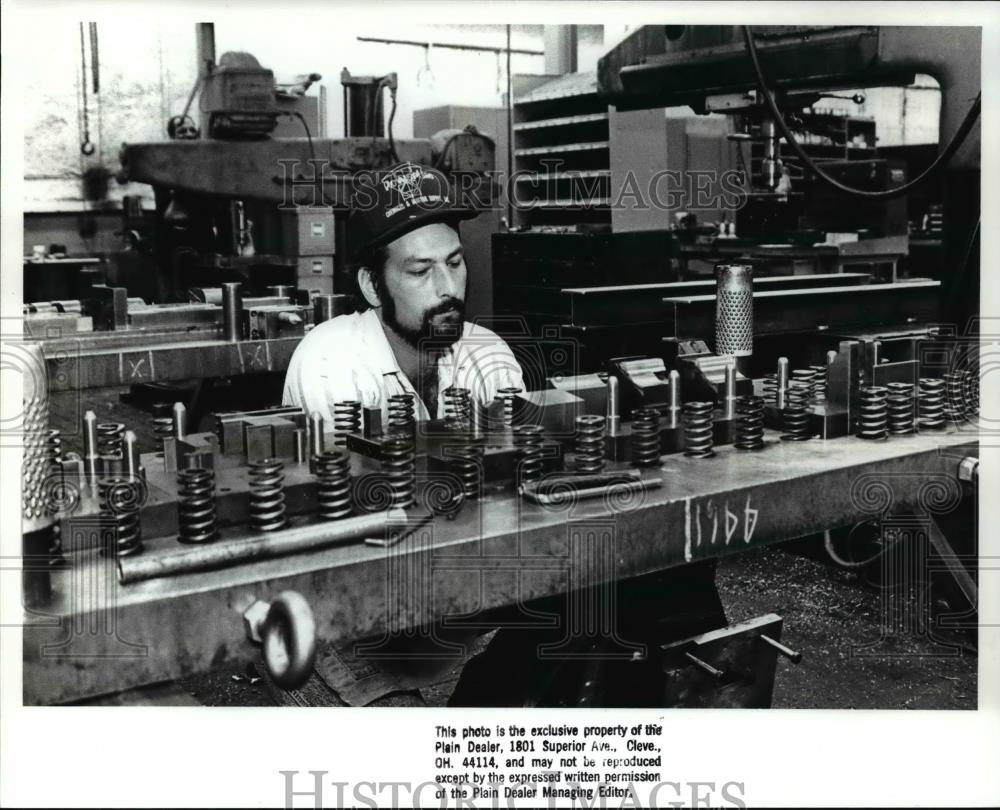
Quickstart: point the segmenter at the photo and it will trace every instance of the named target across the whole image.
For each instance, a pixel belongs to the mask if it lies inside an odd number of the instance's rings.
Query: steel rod
[[[766,635],[761,634],[760,639],[791,660],[796,664],[800,662],[802,658],[802,654],[786,646]]]
[[[340,543],[364,538],[383,531],[386,525],[407,521],[407,528],[412,531],[433,519],[429,513],[409,520],[405,511],[397,509],[298,527],[196,547],[181,547],[175,551],[158,555],[148,554],[118,559],[119,581],[124,585],[151,579],[207,571],[239,563],[316,550]]]

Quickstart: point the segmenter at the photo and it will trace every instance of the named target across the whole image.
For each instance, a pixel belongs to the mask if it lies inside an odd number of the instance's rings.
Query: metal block
[[[572,439],[575,434],[575,417],[585,414],[585,406],[582,399],[566,391],[555,389],[533,392],[524,392],[516,396],[514,402],[514,424],[540,424],[547,434],[553,434],[564,440]]]
[[[281,424],[283,431],[285,422],[290,423],[292,431],[296,428],[305,429],[306,417],[297,405],[277,408],[240,412],[229,412],[216,414],[216,430],[221,447],[221,452],[227,455],[245,455],[244,424],[247,419],[258,418]]]
[[[182,304],[161,304],[136,310],[131,308],[128,313],[128,321],[130,328],[143,328],[148,329],[168,327],[183,327],[198,326],[208,329],[222,324],[222,308],[206,303],[184,303]]]
[[[362,424],[363,434],[365,438],[374,438],[379,437],[383,434],[382,413],[380,408],[363,407],[362,412]]]
[[[599,373],[549,378],[550,385],[555,389],[565,391],[583,400],[583,413],[599,415],[605,415],[607,408],[607,384]]]
[[[163,440],[163,470],[168,473],[174,473],[178,470],[196,466],[200,467],[211,468],[215,466],[214,459],[219,452],[219,443],[215,434],[205,433],[203,434],[190,434],[183,439],[179,440],[172,436],[166,436]]]
[[[282,459],[292,459],[295,455],[295,439],[294,432],[297,427],[294,421],[286,419],[275,418],[271,420],[273,449],[274,457]]]
[[[242,454],[244,450],[243,429],[243,419],[239,417],[217,419],[217,429],[223,454]]]
[[[267,417],[249,417],[243,420],[243,434],[244,454],[247,461],[258,461],[274,457],[274,446],[272,428],[272,419]]]
[[[248,334],[251,340],[267,340],[304,334],[306,325],[312,322],[312,308],[290,304],[248,309],[244,308],[244,334]]]

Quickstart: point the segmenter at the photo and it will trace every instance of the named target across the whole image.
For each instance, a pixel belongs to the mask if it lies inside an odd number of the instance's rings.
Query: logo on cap
[[[447,199],[440,194],[433,194],[421,193],[421,182],[426,179],[439,179],[435,174],[418,165],[410,163],[405,163],[389,172],[381,181],[383,187],[387,192],[394,191],[402,198],[400,203],[385,210],[384,215],[386,219],[405,209],[422,202],[439,202]]]

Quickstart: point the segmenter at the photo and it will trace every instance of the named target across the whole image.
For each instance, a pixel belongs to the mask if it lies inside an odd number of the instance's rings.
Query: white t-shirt
[[[418,420],[429,420],[429,413],[419,394],[399,367],[375,310],[371,309],[361,313],[338,316],[319,325],[310,331],[294,351],[286,374],[282,404],[301,406],[308,413],[319,412],[327,423],[333,422],[333,403],[345,400],[358,400],[365,407],[380,407],[386,419],[388,399],[392,395],[410,393],[414,395],[415,415]],[[485,327],[464,322],[462,338],[438,359],[438,415],[445,413],[443,391],[451,386],[468,389],[474,399],[487,404],[493,401],[499,389],[506,387],[523,388],[522,371],[512,351],[503,339]]]

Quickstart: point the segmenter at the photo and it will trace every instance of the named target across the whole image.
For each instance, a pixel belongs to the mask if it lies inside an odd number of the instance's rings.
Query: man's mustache
[[[429,320],[438,315],[448,314],[452,312],[458,312],[460,313],[464,311],[464,301],[459,299],[446,299],[428,310],[425,314],[425,319]]]

